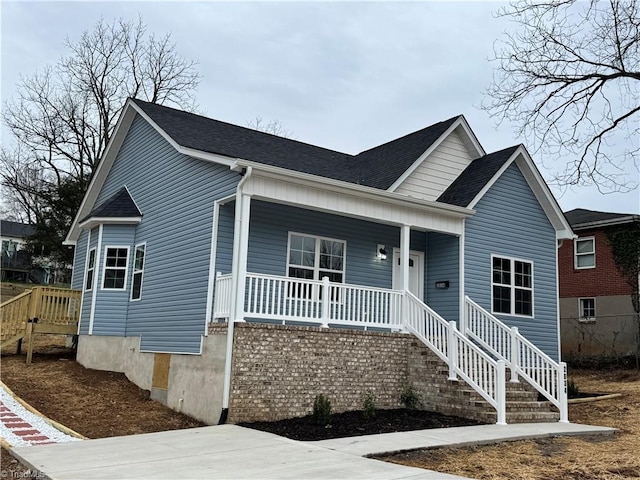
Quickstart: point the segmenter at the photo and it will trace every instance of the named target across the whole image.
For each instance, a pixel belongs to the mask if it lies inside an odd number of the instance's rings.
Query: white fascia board
[[[387,189],[390,192],[394,192],[441,144],[448,136],[456,130],[462,130],[463,142],[467,147],[471,147],[475,152],[476,158],[483,156],[485,152],[472,131],[465,118],[461,115],[423,154],[419,156],[417,160]]]
[[[370,187],[286,169],[239,159],[232,169],[240,169],[244,167],[253,167],[254,174],[279,179],[286,178],[295,183],[352,195],[377,201],[446,215],[461,218],[471,217],[475,212],[472,208],[461,207],[433,201],[429,201]]]
[[[79,209],[73,221],[67,236],[63,242],[63,245],[74,245],[79,237],[81,229],[79,225],[79,221],[90,213],[100,192],[120,148],[136,115],[136,111],[132,108],[133,102],[129,99],[126,104],[116,126],[103,155],[93,175],[88,188],[84,196]]]
[[[573,230],[583,230],[596,228],[613,226],[636,222],[640,221],[640,215],[627,215],[629,216],[620,217],[613,219],[596,221],[592,222],[588,222],[577,224],[572,226]]]
[[[140,216],[136,217],[92,217],[80,223],[79,226],[82,228],[88,228],[90,229],[101,224],[120,225],[132,225],[139,224],[143,218]]]
[[[556,200],[526,149],[523,145],[520,145],[511,156],[494,175],[467,207],[474,208],[480,200],[502,175],[509,166],[515,162],[519,168],[528,184],[544,211],[556,232],[556,237],[558,240],[567,239],[571,239],[575,237],[572,230]]]

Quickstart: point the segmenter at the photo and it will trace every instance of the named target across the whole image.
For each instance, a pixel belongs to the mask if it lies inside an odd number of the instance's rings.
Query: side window
[[[574,260],[575,268],[578,269],[595,268],[595,237],[587,237],[585,238],[579,238],[574,241],[574,249],[575,256]]]
[[[142,290],[144,267],[146,247],[146,244],[140,244],[135,247],[133,274],[131,297],[132,301],[141,299],[142,294]]]
[[[126,280],[128,263],[129,247],[111,247],[107,246],[105,250],[104,276],[102,288],[106,290],[124,290],[126,287]]]
[[[533,316],[533,263],[527,261],[495,256],[492,256],[492,312],[510,315]]]
[[[85,284],[85,291],[89,291],[92,290],[93,286],[94,279],[95,265],[96,249],[92,248],[89,252],[87,266]]]

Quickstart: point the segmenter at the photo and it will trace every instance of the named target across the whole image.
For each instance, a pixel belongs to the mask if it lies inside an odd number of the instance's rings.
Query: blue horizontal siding
[[[426,288],[428,305],[448,321],[459,321],[459,315],[460,289],[459,274],[459,242],[457,237],[433,232],[428,232],[427,237],[427,259],[428,271]],[[449,288],[445,289],[436,288],[435,283],[440,281],[449,281]]]
[[[512,257],[533,262],[534,290],[534,318],[499,315],[497,316],[510,326],[517,326],[526,337],[553,358],[558,359],[558,340],[556,274],[556,243],[555,232],[547,217],[517,166],[513,163],[478,203],[475,208],[476,214],[466,221],[465,260],[465,291],[468,296],[491,312],[491,254]]]
[[[125,329],[118,334],[129,336],[141,336],[142,350],[182,353],[196,353],[200,351],[201,336],[205,329],[213,210],[215,200],[233,194],[240,176],[227,167],[180,154],[141,118],[137,117],[132,124],[97,200],[98,205],[125,185],[144,216],[142,221],[135,229],[135,235],[130,241],[130,270],[132,266],[135,244],[146,242],[144,277],[141,300],[132,302],[128,300],[131,289],[131,270],[128,277],[125,307],[118,305],[118,310],[126,312]],[[100,296],[96,306],[103,314],[116,305],[101,304],[106,297]],[[105,238],[104,245],[109,243]]]
[[[99,288],[98,281],[98,276],[100,269],[97,263],[96,263],[93,278],[93,288],[91,291],[87,291],[83,293],[80,327],[79,334],[88,334],[90,325],[90,315],[92,302],[93,290],[94,289]],[[89,234],[86,230],[82,232],[80,238],[85,237],[85,241],[89,241],[89,248],[97,248],[99,227],[95,227],[91,231],[89,240]],[[82,267],[82,278],[81,282],[84,282],[86,271],[86,252],[84,257],[77,257],[77,260],[81,262]],[[99,260],[96,255],[96,262]]]
[[[93,325],[93,335],[125,336],[127,314],[132,276],[133,246],[135,235],[135,225],[103,225],[102,245],[99,263],[99,275],[97,279],[96,306]],[[129,247],[126,278],[126,290],[103,290],[104,272],[104,264],[107,250],[111,247]]]
[[[89,232],[85,230],[81,232],[74,249],[74,264],[71,286],[72,289],[77,290],[83,290],[84,277],[88,237]],[[87,301],[83,294],[82,303],[82,307],[79,320],[81,330],[83,327],[83,320],[88,324],[88,314],[85,318],[83,315]]]

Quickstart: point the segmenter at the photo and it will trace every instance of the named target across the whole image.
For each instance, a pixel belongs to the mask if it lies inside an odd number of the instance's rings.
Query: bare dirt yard
[[[420,450],[384,457],[382,460],[485,480],[534,480],[612,480],[640,478],[640,372],[633,370],[573,370],[568,373],[582,392],[621,393],[620,398],[570,405],[570,422],[615,427],[621,432],[613,436],[597,436],[586,438],[557,438],[532,441],[521,441],[490,446],[453,449]]]

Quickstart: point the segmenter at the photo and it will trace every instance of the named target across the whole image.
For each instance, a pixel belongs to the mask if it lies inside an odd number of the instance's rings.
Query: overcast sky
[[[30,75],[57,60],[64,52],[64,38],[78,39],[83,30],[91,29],[100,18],[135,20],[140,13],[152,33],[170,33],[180,55],[197,61],[202,78],[195,99],[202,114],[242,126],[256,117],[281,122],[296,140],[354,154],[458,114],[464,114],[487,153],[525,141],[514,136],[512,128],[505,123],[496,129],[495,121],[478,108],[495,66],[491,61],[494,41],[512,27],[507,20],[495,18],[500,2],[277,2],[63,2],[1,1],[1,93],[3,101],[13,96],[20,75]],[[563,209],[583,208],[606,211],[640,213],[640,192],[602,195],[594,188],[552,189]],[[552,160],[532,155],[548,180]],[[9,140],[3,128],[3,142]]]

